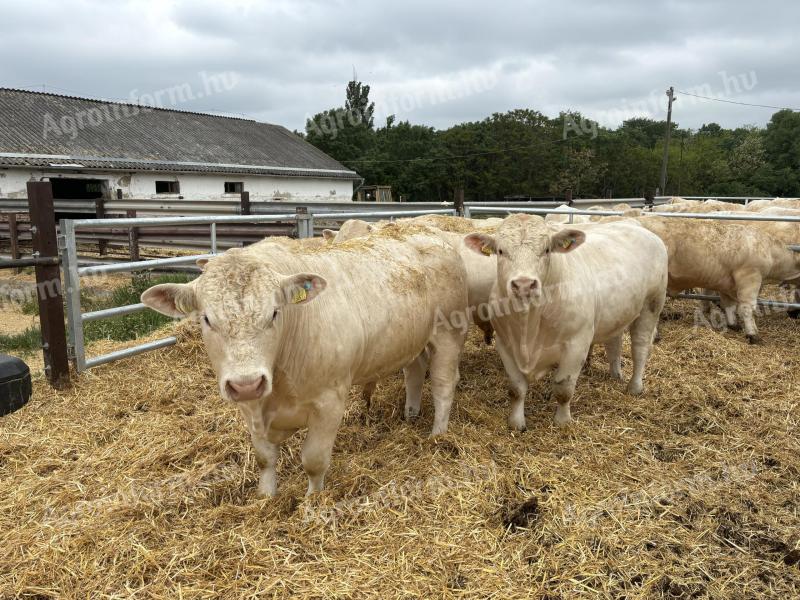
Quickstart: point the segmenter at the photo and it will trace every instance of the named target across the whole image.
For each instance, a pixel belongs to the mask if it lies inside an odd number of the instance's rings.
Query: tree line
[[[382,126],[374,126],[374,103],[369,101],[369,86],[353,80],[347,86],[344,105],[321,112],[306,122],[305,139],[362,176],[366,185],[391,185],[396,201],[451,201],[457,188],[463,189],[467,201],[491,201],[511,197],[563,197],[569,190],[575,198],[640,197],[657,192],[667,122],[645,118],[631,118],[614,129],[600,126],[579,112],[565,111],[553,119],[533,109],[519,109],[492,115],[480,121],[462,123],[441,130],[388,117]],[[767,196],[800,197],[800,112],[786,109],[774,113],[765,128],[750,126],[727,129],[711,122],[694,131],[672,123],[666,195]]]

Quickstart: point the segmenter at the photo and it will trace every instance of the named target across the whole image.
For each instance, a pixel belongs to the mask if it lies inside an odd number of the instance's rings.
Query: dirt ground
[[[93,370],[59,393],[37,380],[32,403],[0,421],[0,597],[101,598],[361,597],[678,598],[800,598],[800,443],[797,430],[800,399],[800,323],[778,313],[758,320],[765,343],[750,347],[741,334],[694,327],[694,303],[670,303],[647,373],[644,397],[627,397],[622,383],[609,379],[599,348],[579,382],[573,412],[577,422],[565,430],[554,428],[546,381],[533,386],[527,405],[528,432],[512,434],[506,426],[509,393],[498,357],[473,334],[466,348],[448,435],[428,440],[433,413],[427,388],[421,417],[410,424],[402,420],[403,387],[399,375],[380,383],[369,415],[354,389],[323,494],[304,499],[306,480],[298,458],[302,433],[286,442],[279,464],[279,497],[263,500],[255,496],[257,470],[248,438],[234,408],[223,403],[194,328],[178,324],[179,345]],[[100,343],[93,353],[120,346]]]

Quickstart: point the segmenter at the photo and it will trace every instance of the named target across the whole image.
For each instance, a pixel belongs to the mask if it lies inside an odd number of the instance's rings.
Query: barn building
[[[27,181],[51,180],[55,199],[89,199],[108,198],[215,200],[239,197],[243,189],[249,192],[251,202],[351,202],[358,175],[282,126],[245,119],[4,88],[0,88],[0,198],[25,198]]]

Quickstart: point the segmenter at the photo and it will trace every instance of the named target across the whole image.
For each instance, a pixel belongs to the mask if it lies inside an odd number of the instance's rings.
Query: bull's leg
[[[639,395],[643,390],[643,376],[646,364],[650,354],[658,323],[659,315],[663,307],[664,299],[655,299],[645,303],[644,309],[630,327],[633,372],[627,387],[628,394]]]
[[[736,313],[737,309],[737,300],[733,297],[724,293],[720,293],[720,303],[725,315],[726,326],[732,330],[736,330],[740,329],[737,319]]]
[[[752,344],[761,342],[754,318],[754,313],[762,281],[761,273],[748,272],[744,273],[736,272],[733,277],[736,285],[737,310],[748,341]]]
[[[277,476],[276,469],[280,444],[294,433],[289,431],[270,429],[264,434],[257,434],[251,431],[251,441],[257,458],[261,468],[257,494],[264,497],[273,496],[277,493]]]
[[[308,431],[302,449],[302,463],[309,480],[307,495],[323,490],[325,475],[329,467],[334,443],[345,409],[348,388],[324,391],[313,403],[313,407],[308,418]]]
[[[278,430],[270,427],[270,418],[264,411],[264,407],[261,400],[242,402],[238,404],[240,412],[250,434],[251,442],[261,469],[257,491],[259,496],[274,496],[277,491],[277,476],[276,469],[280,443],[292,435],[293,431]]]
[[[376,382],[370,382],[363,385],[362,390],[361,396],[365,403],[365,412],[368,413],[370,409],[371,403],[371,399],[374,393],[376,386]]]
[[[793,303],[800,304],[800,287],[794,287],[792,290],[792,296],[794,298],[789,301]],[[788,309],[787,314],[790,318],[795,319],[800,318],[800,310],[796,309]]]
[[[553,377],[552,394],[557,402],[555,417],[555,423],[560,426],[565,426],[572,421],[570,404],[582,366],[585,361],[591,341],[588,341],[584,344],[576,341],[567,347]]]
[[[455,390],[459,375],[458,365],[464,341],[465,334],[454,330],[436,337],[432,344],[433,348],[430,358],[430,372],[431,388],[434,406],[434,420],[431,435],[434,436],[446,433]]]
[[[622,335],[606,340],[605,345],[606,356],[609,364],[609,371],[612,378],[620,380],[622,379],[621,361],[622,345]],[[591,345],[590,347],[590,354],[591,352]]]
[[[424,351],[410,364],[403,369],[405,381],[406,395],[405,407],[404,412],[406,421],[412,419],[418,416],[420,412],[422,393],[424,381],[428,367],[427,355]]]
[[[494,331],[493,327],[490,321],[482,320],[476,317],[475,321],[476,325],[480,328],[483,333],[484,337],[484,341],[485,345],[490,346],[492,342]]]
[[[511,405],[508,420],[509,428],[519,431],[526,431],[526,424],[524,412],[525,401],[529,385],[527,378],[518,368],[511,352],[507,350],[502,341],[501,337],[497,336],[495,345],[503,363],[505,371],[509,379],[512,393],[515,397],[511,398]]]
[[[586,359],[584,363],[583,370],[587,370],[591,368],[592,356],[594,344],[591,344]]]

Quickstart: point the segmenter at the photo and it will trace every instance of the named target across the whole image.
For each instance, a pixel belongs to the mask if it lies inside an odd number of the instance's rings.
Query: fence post
[[[129,246],[130,260],[133,262],[139,261],[140,257],[139,246],[139,232],[137,227],[130,227],[129,232]],[[127,218],[136,218],[136,210],[129,210],[125,212]]]
[[[40,324],[45,373],[48,380],[55,388],[68,384],[69,370],[64,319],[60,269],[58,265],[35,266]],[[27,183],[27,190],[34,256],[45,258],[58,257],[58,248],[51,182],[36,181]]]
[[[101,219],[105,217],[105,198],[99,198],[95,200],[95,214],[97,219]],[[100,256],[106,255],[107,251],[107,247],[106,240],[102,238],[98,237],[98,251]]]
[[[569,206],[573,206],[573,193],[571,188],[565,191],[565,203]]]
[[[242,191],[240,199],[240,215],[251,215],[251,209],[249,193],[248,191]]]
[[[456,214],[463,217],[465,216],[464,211],[464,189],[465,188],[461,187],[456,189],[454,197],[454,209],[456,210]]]
[[[296,209],[296,236],[301,239],[308,238],[312,238],[314,234],[314,230],[313,215],[308,213],[308,208],[303,206],[298,206]]]
[[[12,260],[15,260],[21,258],[19,247],[19,233],[16,213],[8,213],[8,217],[10,241],[10,252]],[[18,274],[22,270],[18,268],[13,271]]]

